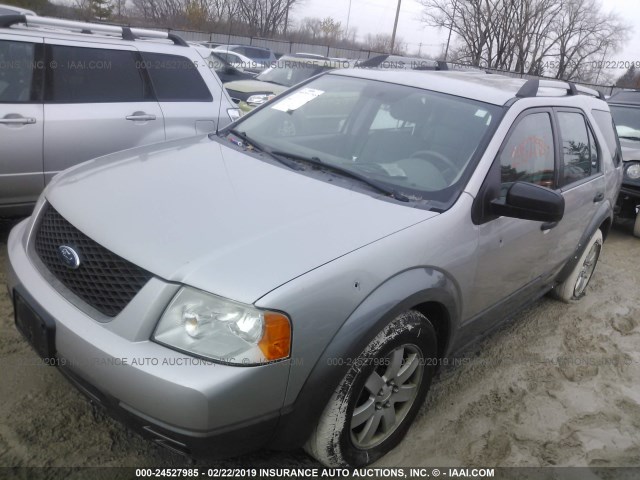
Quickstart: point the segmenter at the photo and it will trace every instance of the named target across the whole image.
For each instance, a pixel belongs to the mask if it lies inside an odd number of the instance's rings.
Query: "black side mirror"
[[[505,198],[496,199],[491,201],[490,206],[491,213],[500,216],[518,218],[528,220],[546,222],[558,222],[563,218],[565,206],[564,197],[558,193],[547,188],[533,184],[524,182],[515,182],[508,190]]]

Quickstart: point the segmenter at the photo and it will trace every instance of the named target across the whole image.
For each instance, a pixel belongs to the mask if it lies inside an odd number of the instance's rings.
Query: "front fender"
[[[461,306],[460,291],[455,281],[443,272],[433,268],[423,267],[402,272],[391,278],[371,292],[351,314],[334,336],[320,356],[294,402],[284,413],[272,443],[273,448],[287,449],[301,447],[307,440],[335,389],[350,367],[349,359],[356,359],[374,337],[399,314],[428,302],[436,302],[445,308],[451,323],[449,331],[454,331],[459,321]]]

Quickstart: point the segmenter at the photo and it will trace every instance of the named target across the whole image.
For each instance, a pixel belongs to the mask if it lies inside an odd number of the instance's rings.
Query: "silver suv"
[[[225,126],[240,115],[215,74],[208,66],[197,49],[188,45],[179,37],[165,32],[82,23],[28,15],[0,15],[0,159],[0,217],[29,214],[43,188],[57,172],[89,159],[128,148],[215,131],[220,126]],[[208,55],[209,51],[202,46],[202,52]]]
[[[10,235],[8,284],[15,306],[17,327],[45,360],[58,367],[83,392],[160,444],[188,454],[230,455],[265,446],[273,449],[304,448],[324,464],[359,466],[375,461],[400,442],[427,394],[438,361],[464,347],[548,291],[568,302],[584,296],[611,223],[622,174],[609,107],[594,92],[561,82],[526,81],[481,73],[353,70],[324,73],[284,93],[220,133],[121,152],[80,165],[57,176],[42,194],[32,217],[15,226]]]

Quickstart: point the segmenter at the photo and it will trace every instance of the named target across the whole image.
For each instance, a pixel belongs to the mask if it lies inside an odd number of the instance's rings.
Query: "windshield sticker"
[[[475,114],[475,116],[482,118],[484,118],[487,114],[488,113],[486,110],[478,109]]]
[[[304,88],[284,99],[278,102],[274,105],[271,108],[285,112],[290,112],[294,111],[318,97],[324,93],[324,91],[310,88]]]

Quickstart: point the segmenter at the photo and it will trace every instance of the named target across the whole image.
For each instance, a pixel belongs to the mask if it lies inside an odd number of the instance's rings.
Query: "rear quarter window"
[[[157,99],[166,102],[209,102],[213,100],[212,96],[206,84],[191,59],[182,56],[151,53],[143,53],[144,64],[150,76]]]
[[[592,114],[599,128],[603,134],[608,149],[612,156],[613,165],[618,166],[621,160],[621,150],[618,137],[615,128],[612,116],[610,112],[601,110],[592,110]]]

